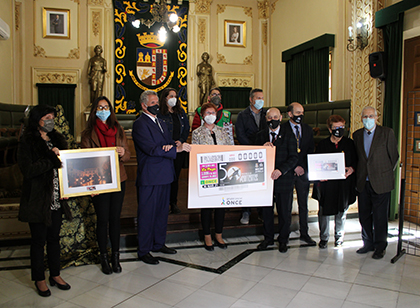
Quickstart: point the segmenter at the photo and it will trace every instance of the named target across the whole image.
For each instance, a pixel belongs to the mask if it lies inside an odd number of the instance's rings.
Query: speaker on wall
[[[374,52],[376,53],[371,53],[369,56],[369,62],[370,74],[372,78],[378,78],[382,80],[386,79],[386,56],[385,52]]]

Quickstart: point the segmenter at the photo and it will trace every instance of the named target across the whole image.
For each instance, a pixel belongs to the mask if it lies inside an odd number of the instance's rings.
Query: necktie
[[[272,137],[271,142],[274,143],[276,139],[276,133],[272,132],[270,132],[270,134]]]
[[[372,135],[370,134],[373,132],[369,131],[367,133],[368,135]]]
[[[297,149],[298,153],[300,152],[300,139],[299,126],[297,125],[293,126],[295,127],[296,131]]]
[[[158,120],[158,118],[155,118],[155,123],[157,124],[163,134],[163,130]]]

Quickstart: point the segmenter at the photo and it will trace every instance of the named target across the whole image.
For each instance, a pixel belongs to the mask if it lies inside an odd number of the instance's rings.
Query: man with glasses
[[[391,192],[394,188],[394,171],[397,165],[399,156],[397,148],[397,142],[393,130],[376,124],[378,118],[376,109],[369,106],[362,109],[361,119],[364,127],[354,132],[353,137],[355,144],[358,157],[358,163],[356,171],[357,177],[357,182],[356,186],[358,193],[359,220],[362,228],[363,247],[357,250],[357,253],[362,254],[374,251],[372,258],[377,259],[383,258],[387,245],[388,223],[388,212]]]
[[[224,127],[224,123],[228,124],[232,124],[230,111],[224,110],[221,101],[222,95],[221,97],[221,92],[220,88],[216,87],[211,89],[207,100],[217,106],[217,112],[215,124],[223,128]],[[203,120],[201,114],[201,106],[197,108],[195,113],[192,125],[192,131],[199,127],[203,124]]]

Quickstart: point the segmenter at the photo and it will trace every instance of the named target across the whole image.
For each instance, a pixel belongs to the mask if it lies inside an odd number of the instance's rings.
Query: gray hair
[[[370,106],[367,106],[363,108],[361,114],[362,118],[365,110],[370,109],[374,110],[375,116],[378,116],[377,111],[374,107]]]
[[[149,100],[149,96],[153,95],[158,97],[157,93],[155,91],[151,90],[147,90],[145,91],[140,95],[140,99],[139,100],[140,104],[145,104],[146,106]]]

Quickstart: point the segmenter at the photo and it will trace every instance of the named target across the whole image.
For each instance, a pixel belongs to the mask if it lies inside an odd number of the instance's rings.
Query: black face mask
[[[213,96],[215,97],[211,97],[210,102],[217,106],[218,108],[221,102],[221,98],[218,96]]]
[[[334,136],[339,138],[343,136],[344,134],[344,128],[339,128],[337,129],[332,129],[332,135],[334,135]]]
[[[153,115],[157,115],[157,114],[159,111],[159,105],[154,105],[152,106],[147,106],[147,111],[148,111]]]
[[[304,116],[303,114],[298,116],[293,115],[292,119],[295,123],[300,124],[302,123]]]
[[[272,129],[276,129],[279,125],[280,124],[280,120],[269,120],[271,121],[267,121],[268,126]]]

